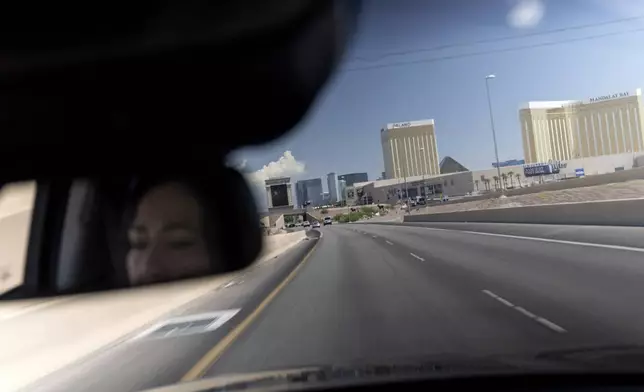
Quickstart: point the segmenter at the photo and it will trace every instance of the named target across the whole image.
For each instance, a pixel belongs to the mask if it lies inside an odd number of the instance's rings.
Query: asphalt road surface
[[[555,350],[644,344],[644,315],[639,305],[644,295],[644,228],[573,227],[538,225],[400,225],[348,224],[321,228],[323,235],[302,264],[292,261],[305,255],[299,247],[287,255],[279,276],[300,265],[284,285],[260,272],[223,299],[217,296],[200,300],[189,312],[241,307],[240,315],[213,332],[117,346],[71,371],[67,370],[39,382],[37,390],[133,390],[171,383],[190,373],[210,376],[326,364],[386,364],[425,358],[518,354],[530,355]],[[253,296],[248,290],[260,291],[271,298],[254,311],[260,301],[243,301]],[[227,346],[220,344],[233,334]]]
[[[545,226],[524,226],[521,235],[553,237],[557,231],[563,239],[552,242],[415,227],[356,224],[328,227],[317,248],[296,277],[243,335],[208,371],[208,376],[310,365],[358,363],[389,364],[402,360],[442,355],[459,356],[510,354],[534,354],[550,350],[644,344],[644,314],[637,309],[644,294],[644,252],[621,245],[602,247],[567,242],[569,237],[585,229],[585,239],[610,238],[609,228],[573,228]],[[620,230],[620,241],[644,244],[643,229]]]

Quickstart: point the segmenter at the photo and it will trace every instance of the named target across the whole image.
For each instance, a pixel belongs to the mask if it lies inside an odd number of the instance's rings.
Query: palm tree
[[[513,171],[509,171],[507,174],[507,175],[510,179],[510,183],[512,188],[514,188],[513,182],[515,173]]]
[[[495,182],[495,190],[499,189],[498,188],[498,186],[499,180],[500,180],[498,176],[493,176],[493,178]]]
[[[475,180],[474,182],[476,187],[476,190],[479,191],[479,180]]]
[[[508,177],[506,173],[502,173],[501,175],[503,183],[502,186],[503,188],[507,188],[507,177]]]
[[[488,190],[487,188],[487,184],[488,182],[485,176],[486,175],[481,175],[481,177],[480,178],[486,189],[487,190]]]
[[[519,186],[522,187],[521,180],[520,182],[521,177],[520,174],[516,173],[518,174],[515,175]]]

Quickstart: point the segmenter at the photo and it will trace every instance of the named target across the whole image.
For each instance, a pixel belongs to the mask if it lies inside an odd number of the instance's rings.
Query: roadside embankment
[[[269,259],[278,255],[293,246],[306,237],[306,230],[300,230],[294,232],[271,235],[263,237],[263,246],[261,255],[258,257],[258,261]]]

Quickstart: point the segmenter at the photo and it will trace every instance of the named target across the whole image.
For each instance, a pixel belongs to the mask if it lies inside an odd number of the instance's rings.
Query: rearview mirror
[[[27,298],[122,288],[225,273],[247,267],[260,254],[262,241],[258,218],[251,192],[240,174],[231,169],[224,169],[216,178],[193,176],[155,177],[127,176],[104,178],[47,179],[5,185],[0,191],[0,295],[2,299]]]

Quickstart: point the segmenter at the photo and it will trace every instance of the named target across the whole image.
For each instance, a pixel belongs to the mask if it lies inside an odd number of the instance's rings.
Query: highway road
[[[206,373],[212,375],[283,368],[306,365],[360,363],[394,363],[401,360],[439,355],[470,356],[505,354],[532,354],[553,350],[644,343],[644,314],[638,311],[640,299],[644,296],[644,253],[640,250],[609,246],[601,247],[562,242],[552,242],[413,227],[355,224],[327,228],[318,247],[297,276],[243,335]],[[531,226],[532,235],[551,236],[555,229],[565,238],[575,231],[559,227]],[[623,238],[644,240],[641,228],[621,231]],[[586,239],[605,234],[608,228],[586,228]]]
[[[299,246],[284,256],[283,266],[250,275],[231,292],[202,299],[181,314],[239,308],[239,314],[216,330],[206,333],[131,342],[119,345],[73,368],[51,375],[26,390],[135,390],[198,377],[327,364],[385,364],[428,358],[467,358],[491,355],[533,355],[554,350],[644,345],[644,313],[639,311],[639,303],[644,296],[644,228],[573,227],[537,225],[399,225],[347,224],[321,228],[323,235],[311,252]],[[281,284],[267,274],[279,271]],[[297,270],[282,281],[297,264]],[[262,296],[253,300],[253,291]]]

